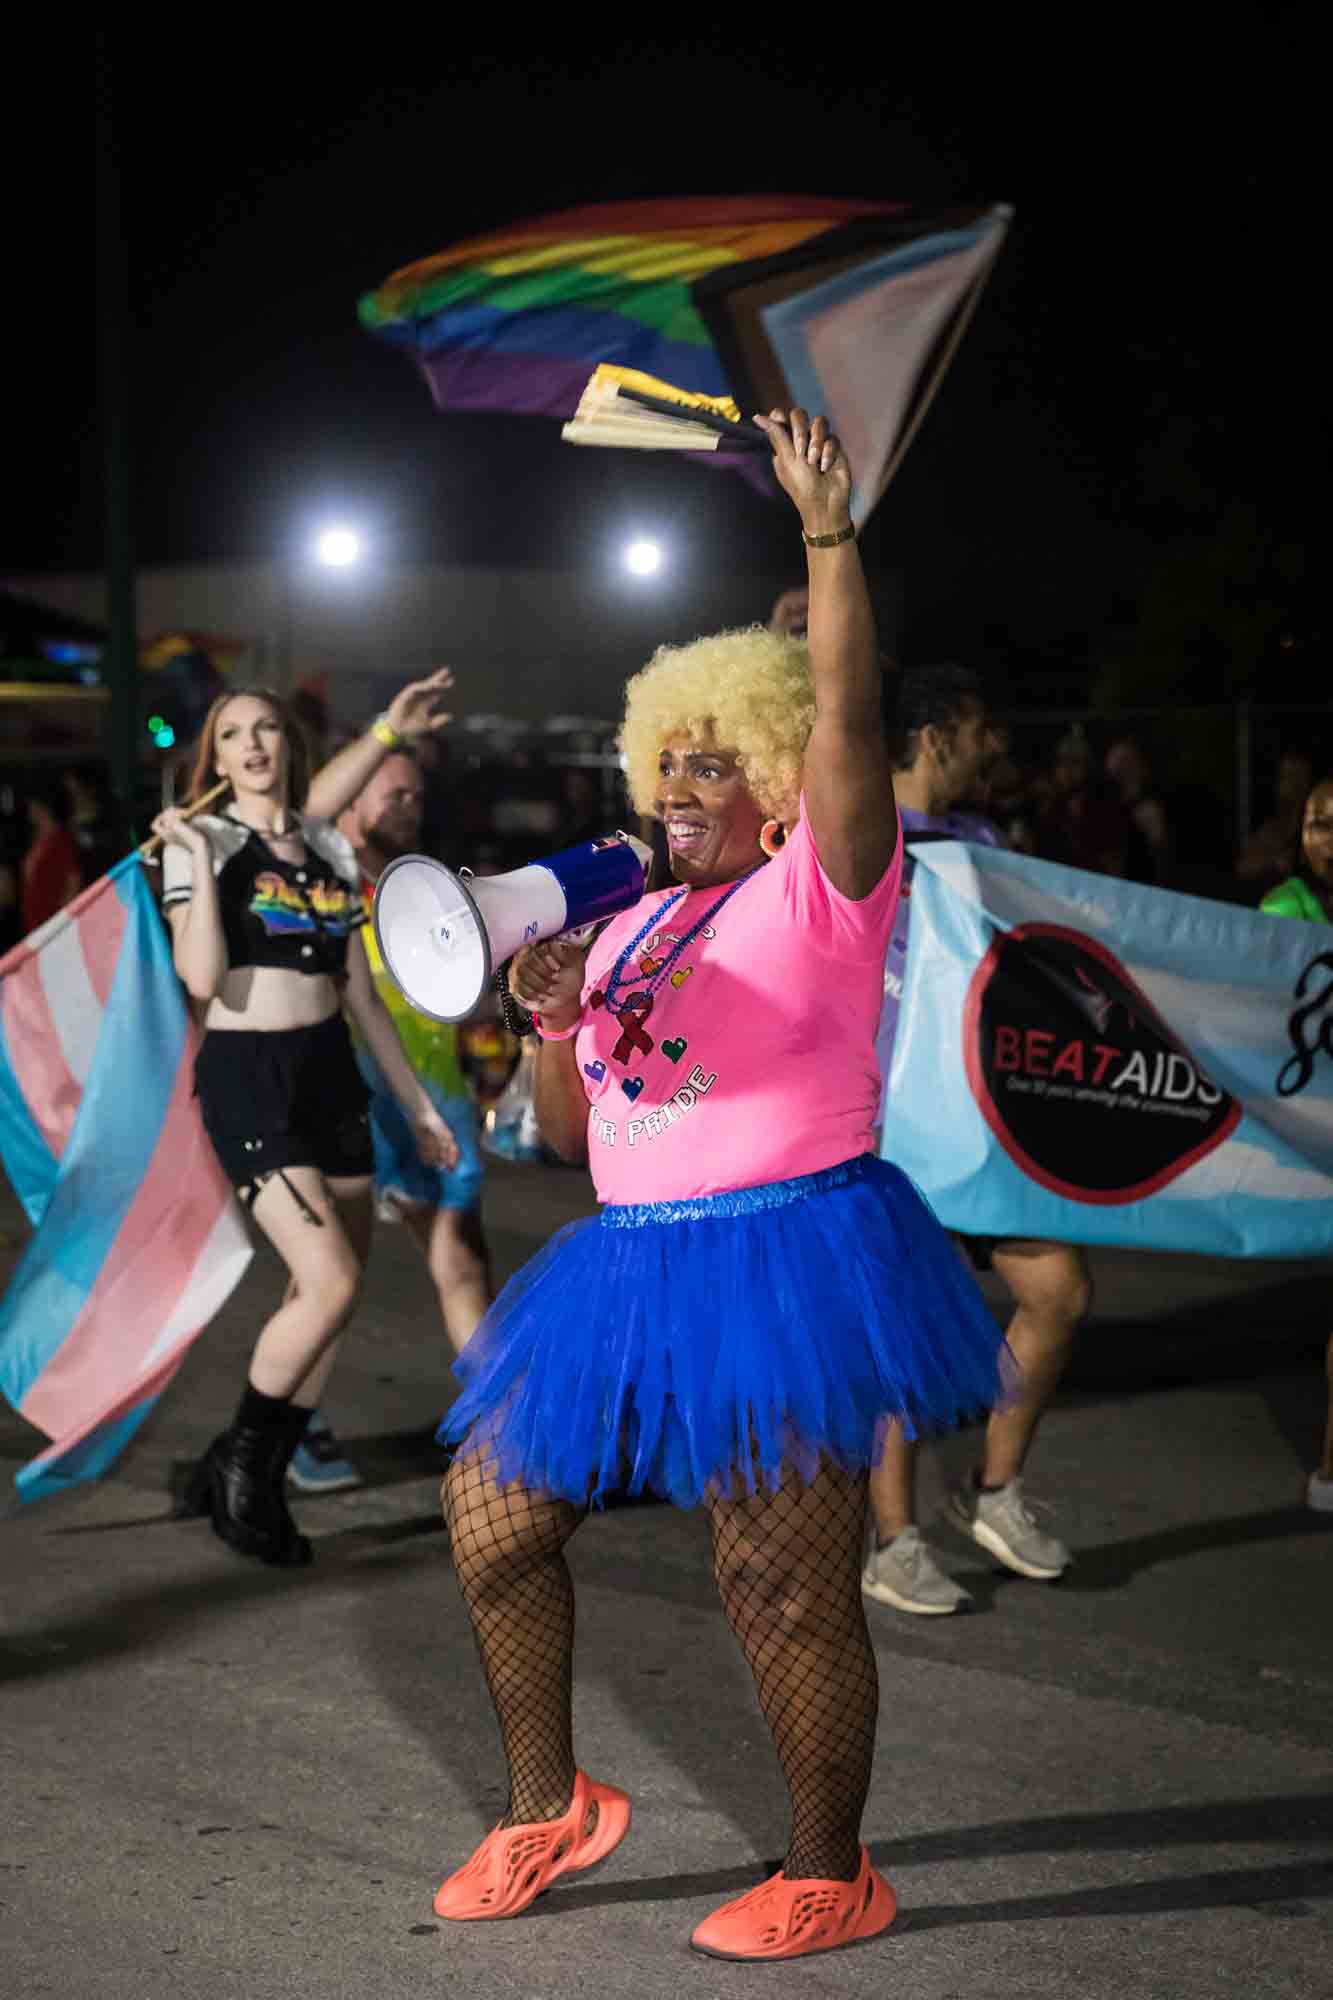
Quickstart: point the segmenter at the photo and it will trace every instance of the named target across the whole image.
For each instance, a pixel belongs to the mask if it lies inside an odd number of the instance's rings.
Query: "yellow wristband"
[[[394,750],[400,746],[402,739],[389,722],[386,715],[381,715],[371,724],[369,733],[388,750]]]

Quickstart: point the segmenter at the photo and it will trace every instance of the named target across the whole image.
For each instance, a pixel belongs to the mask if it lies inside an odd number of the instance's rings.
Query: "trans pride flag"
[[[0,1386],[11,1405],[53,1441],[17,1475],[19,1497],[38,1498],[105,1471],[145,1418],[194,1339],[232,1292],[252,1254],[239,1209],[206,1138],[192,1094],[193,1030],[165,931],[137,856],[130,856],[0,962],[0,1156],[35,1231],[0,1305]]]
[[[915,846],[906,965],[880,1151],[911,1174],[947,1227],[966,1233],[1250,1257],[1333,1257],[1333,926],[1289,920],[1079,871],[951,839]]]

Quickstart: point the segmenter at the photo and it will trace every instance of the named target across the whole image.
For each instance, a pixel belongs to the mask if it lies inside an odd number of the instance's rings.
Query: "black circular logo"
[[[1068,1199],[1097,1204],[1130,1203],[1162,1188],[1225,1140],[1241,1118],[1241,1105],[1212,1083],[1112,954],[1096,941],[1061,927],[1032,924],[998,935],[971,981],[964,1017],[964,1056],[970,1088],[990,1127],[1014,1162],[1033,1180]]]

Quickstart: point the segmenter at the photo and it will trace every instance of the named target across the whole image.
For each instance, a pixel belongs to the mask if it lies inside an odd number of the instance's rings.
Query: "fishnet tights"
[[[878,1696],[877,1673],[864,1618],[858,1571],[867,1482],[824,1464],[809,1486],[787,1473],[776,1492],[714,1500],[709,1507],[715,1574],[724,1609],[751,1669],[792,1800],[792,1833],[784,1870],[788,1876],[854,1879],[859,1865],[859,1828],[870,1777]],[[574,1599],[563,1547],[584,1516],[571,1504],[491,1482],[475,1455],[453,1463],[443,1492],[456,1569],[500,1726],[509,1772],[509,1798],[502,1825],[556,1819],[567,1809],[575,1777],[571,1714]]]
[[[518,1488],[494,1486],[475,1454],[452,1463],[442,1491],[456,1574],[471,1620],[488,1687],[500,1727],[508,1767],[509,1799],[502,1826],[560,1818],[568,1808],[576,1774],[572,1743],[571,1684],[575,1613],[572,1581],[562,1550],[583,1516],[573,1505]]]
[[[748,1662],[791,1796],[793,1830],[783,1870],[788,1877],[856,1878],[860,1858],[859,1830],[870,1779],[878,1701],[878,1678],[860,1591],[860,1563],[867,1481],[824,1463],[809,1486],[789,1470],[776,1491],[714,1502],[710,1511],[715,1576],[726,1614]]]

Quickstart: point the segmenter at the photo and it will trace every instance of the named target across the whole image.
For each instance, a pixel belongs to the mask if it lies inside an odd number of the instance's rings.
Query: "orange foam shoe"
[[[628,1832],[632,1810],[625,1792],[591,1780],[580,1770],[576,1774],[572,1800],[565,1814],[557,1820],[495,1828],[466,1863],[443,1883],[434,1899],[434,1909],[441,1917],[462,1921],[494,1920],[518,1915],[562,1875],[587,1870],[610,1854]]]
[[[897,1898],[890,1884],[873,1867],[863,1845],[860,1870],[854,1882],[818,1878],[788,1879],[781,1873],[713,1913],[693,1933],[690,1944],[701,1953],[728,1960],[782,1960],[866,1941],[889,1928],[896,1914]]]

